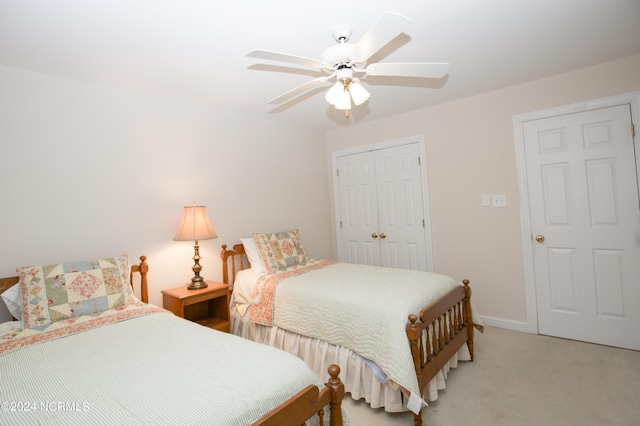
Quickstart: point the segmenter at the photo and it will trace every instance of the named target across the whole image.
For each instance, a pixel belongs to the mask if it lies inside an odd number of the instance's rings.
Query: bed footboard
[[[420,391],[422,392],[424,388],[457,352],[466,342],[473,362],[473,348],[474,328],[472,318],[470,298],[471,292],[468,280],[463,280],[463,286],[457,287],[420,312],[419,317],[414,314],[409,315],[409,324],[406,331],[409,340]],[[421,412],[413,417],[416,426],[422,425],[422,417]]]
[[[324,408],[328,403],[330,407],[330,413],[329,426],[342,426],[343,424],[341,405],[345,392],[344,385],[339,378],[340,368],[334,364],[328,368],[330,378],[325,387],[320,391],[317,386],[309,385],[297,394],[252,424],[252,426],[297,426],[304,425],[306,421],[318,413],[320,426],[324,425]]]

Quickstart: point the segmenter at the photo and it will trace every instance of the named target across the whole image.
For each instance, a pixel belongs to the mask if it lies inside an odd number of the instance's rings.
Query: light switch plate
[[[504,194],[494,194],[493,197],[493,207],[506,207],[507,203],[506,202],[506,195]]]

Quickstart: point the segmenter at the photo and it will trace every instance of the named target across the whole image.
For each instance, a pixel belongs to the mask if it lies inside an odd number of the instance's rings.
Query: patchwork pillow
[[[296,229],[267,234],[254,233],[253,237],[267,272],[273,274],[279,270],[283,270],[300,265],[302,266],[307,264],[309,259],[300,240],[299,231]]]
[[[21,267],[16,269],[19,276],[22,298],[22,312],[25,328],[43,328],[54,322],[82,315],[98,313],[102,311],[136,302],[129,281],[129,260],[127,254],[110,258],[36,266]]]

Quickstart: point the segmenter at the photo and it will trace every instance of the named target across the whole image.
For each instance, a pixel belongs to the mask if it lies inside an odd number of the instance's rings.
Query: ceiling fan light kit
[[[366,32],[357,43],[347,43],[352,33],[351,27],[344,25],[335,26],[331,34],[338,44],[325,49],[320,60],[263,50],[254,50],[247,53],[248,57],[287,62],[323,70],[329,75],[325,77],[319,77],[301,85],[269,101],[268,103],[282,103],[306,92],[312,88],[336,77],[336,81],[325,95],[327,102],[339,110],[346,110],[345,115],[348,119],[352,100],[357,107],[369,99],[370,94],[362,85],[360,80],[353,74],[364,74],[364,79],[368,76],[411,77],[426,78],[442,78],[449,72],[449,63],[421,63],[417,62],[393,63],[375,63],[367,65],[367,61],[376,53],[399,35],[412,23],[411,19],[393,12],[385,12]]]
[[[335,71],[337,81],[329,90],[325,96],[326,101],[339,110],[346,110],[345,116],[348,118],[349,114],[348,112],[351,108],[351,98],[357,107],[370,98],[369,92],[362,86],[359,79],[353,77],[352,67],[344,66]]]

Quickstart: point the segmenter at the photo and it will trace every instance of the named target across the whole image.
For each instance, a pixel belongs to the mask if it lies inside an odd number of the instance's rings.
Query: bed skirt
[[[347,348],[330,344],[321,340],[304,336],[273,326],[267,326],[250,322],[248,309],[243,318],[233,305],[231,309],[231,332],[244,338],[272,346],[290,353],[305,361],[308,366],[324,381],[328,380],[327,367],[332,364],[338,364],[341,372],[340,377],[345,386],[345,392],[350,394],[354,400],[364,399],[373,408],[383,408],[388,412],[398,412],[409,411],[406,407],[407,398],[404,398],[400,390],[379,380],[367,360]],[[467,346],[463,345],[459,351],[427,385],[424,395],[429,402],[438,399],[438,391],[446,387],[445,383],[449,369],[457,367],[458,361],[471,360]]]

